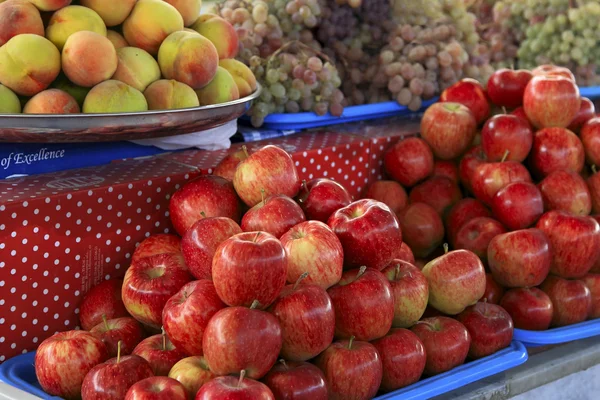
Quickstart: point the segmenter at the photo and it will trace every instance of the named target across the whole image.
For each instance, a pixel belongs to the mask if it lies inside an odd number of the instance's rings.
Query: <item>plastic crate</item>
[[[518,329],[514,329],[514,339],[519,341],[528,347],[536,347],[548,345],[559,344],[587,338],[600,335],[600,319],[597,319],[563,327],[550,329],[543,331],[534,331]]]

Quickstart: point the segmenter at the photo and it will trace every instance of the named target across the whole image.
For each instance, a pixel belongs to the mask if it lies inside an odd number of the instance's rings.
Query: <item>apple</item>
[[[436,176],[445,177],[449,179],[453,182],[457,184],[459,183],[459,178],[458,167],[456,163],[452,161],[448,161],[436,160],[434,164],[434,168],[433,171],[432,176]]]
[[[598,175],[595,166],[593,166],[594,173],[586,180],[587,185],[590,192],[590,196],[592,205],[592,213],[596,214],[600,213],[600,175]]]
[[[344,260],[345,268],[356,268],[364,266],[380,270],[386,266],[394,257],[402,243],[402,234],[397,217],[384,203],[368,199],[356,201],[332,214],[328,221],[328,225],[338,237],[344,250]]]
[[[379,201],[387,205],[394,213],[398,213],[406,207],[408,203],[408,196],[405,190],[398,182],[387,180],[379,180],[370,185],[364,197],[370,199]]]
[[[112,358],[103,363],[96,366],[89,371],[85,377],[82,384],[81,393],[82,400],[120,399],[124,398],[128,390],[138,381],[154,376],[152,369],[146,360],[136,355],[130,355],[121,357],[119,353],[115,358]]]
[[[537,186],[529,182],[513,182],[498,191],[492,200],[492,210],[495,217],[510,230],[517,230],[527,228],[535,224],[537,220],[541,217],[544,211],[544,203],[542,194]]]
[[[79,307],[79,317],[81,328],[85,330],[89,330],[103,321],[103,316],[110,319],[129,316],[121,297],[121,290],[123,283],[123,279],[111,279],[102,282],[92,287],[84,296]]]
[[[560,210],[569,212],[575,215],[589,215],[592,208],[590,192],[586,183],[582,177],[578,174],[570,171],[553,171],[538,184],[544,203],[544,207],[546,211],[555,210]]]
[[[475,170],[479,165],[486,163],[486,157],[482,145],[477,145],[469,150],[461,159],[459,166],[459,176],[461,184],[470,192],[473,192],[472,186],[471,184]]]
[[[519,118],[528,125],[532,132],[536,129],[535,128],[531,123],[528,118],[523,107],[522,106],[513,110],[510,114],[515,116]]]
[[[458,250],[447,252],[447,245],[444,245],[446,253],[426,264],[422,271],[428,280],[429,290],[429,304],[444,314],[455,315],[463,311],[467,306],[475,304],[485,293],[486,283],[485,270],[481,261],[477,255],[467,250]]]
[[[356,341],[352,337],[348,340],[335,341],[315,360],[315,364],[323,371],[328,390],[328,399],[333,400],[347,400],[370,399],[375,397],[382,381],[383,369],[381,357],[375,347],[368,342]]]
[[[592,165],[600,165],[600,117],[594,117],[585,123],[581,129],[580,136],[585,152],[586,161]]]
[[[178,236],[170,234],[156,234],[150,236],[142,241],[136,248],[132,256],[131,261],[133,262],[141,258],[156,255],[169,253],[173,253],[177,254],[181,252],[181,240]]]
[[[185,265],[182,254],[161,254],[139,259],[128,268],[125,274],[122,290],[122,298],[128,312],[138,321],[153,328],[158,329],[162,326],[162,311],[168,299],[178,291],[184,285],[190,281],[191,277]]]
[[[415,264],[415,258],[413,253],[410,247],[404,242],[403,242],[397,254],[394,259],[396,260],[400,260],[408,262],[412,264]]]
[[[339,209],[348,205],[352,202],[352,198],[346,189],[340,184],[332,180],[324,178],[318,178],[303,183],[299,193],[296,199],[303,210],[308,220],[316,220],[326,223],[331,214]]]
[[[41,387],[48,395],[61,397],[68,400],[80,398],[82,384],[86,375],[92,368],[108,359],[108,353],[104,344],[89,332],[75,330],[57,333],[42,341],[36,352],[34,366],[37,379]]]
[[[106,318],[96,326],[89,331],[104,343],[110,357],[116,357],[120,347],[120,354],[124,356],[131,354],[134,349],[145,337],[145,333],[138,321],[130,317],[122,317],[108,320]]]
[[[269,233],[278,238],[279,238],[291,228],[296,225],[307,220],[300,206],[292,198],[282,195],[273,195],[265,198],[246,212],[241,221],[241,227],[244,232],[254,232],[261,231]]]
[[[403,238],[410,247],[414,255],[420,258],[428,257],[433,251],[441,245],[444,239],[444,227],[441,218],[435,209],[428,204],[420,202],[414,202],[405,208],[398,216],[403,234]]]
[[[244,149],[245,145],[242,148],[234,152],[230,153],[221,160],[217,165],[212,173],[213,175],[222,177],[230,181],[233,181],[236,169],[239,163],[245,160],[248,156],[247,150]]]
[[[250,306],[254,301],[258,301],[261,308],[266,308],[275,300],[286,283],[287,267],[287,261],[285,251],[280,241],[269,233],[263,232],[246,232],[235,235],[221,243],[215,253],[212,266],[212,276],[216,292],[224,303],[230,306]]]
[[[487,256],[488,246],[491,240],[495,237],[506,232],[506,228],[499,222],[493,218],[483,217],[479,217],[466,222],[458,232],[455,239],[455,249],[464,249],[469,250],[475,254],[485,263],[487,263]]]
[[[473,141],[476,132],[477,122],[474,115],[468,108],[461,104],[453,102],[446,102],[444,103],[435,103],[426,110],[422,118],[421,125],[421,136],[430,146],[434,155],[441,160],[450,160],[460,157],[469,147]]]
[[[242,230],[238,224],[230,218],[224,217],[209,217],[200,219],[186,231],[181,241],[181,249],[186,264],[191,274],[197,279],[212,279],[212,261],[216,250],[219,244],[234,235],[242,233]]]
[[[295,283],[305,272],[309,274],[302,282],[306,284],[316,284],[325,290],[338,282],[341,278],[343,270],[344,255],[342,245],[337,237],[326,224],[319,221],[308,221],[299,224],[292,228],[280,238],[281,243],[285,250],[287,261],[287,283]]]
[[[336,326],[336,321],[332,301],[327,293],[323,288],[313,284],[300,284],[305,276],[301,276],[296,283],[285,287],[275,302],[267,310],[276,317],[280,324],[282,337],[282,346],[280,354],[284,359],[292,361],[304,361],[314,358],[329,346],[333,340]]]
[[[582,171],[585,161],[584,147],[580,139],[572,132],[563,128],[546,128],[538,131],[534,134],[533,146],[530,155],[529,164],[535,175],[542,178],[555,171],[560,170],[572,171],[578,173]]]
[[[535,76],[554,76],[563,77],[568,79],[574,82],[576,81],[575,77],[571,70],[567,68],[549,64],[545,64],[537,67],[532,70],[532,74],[535,78]]]
[[[190,356],[179,361],[173,366],[169,372],[168,377],[179,381],[184,387],[188,395],[188,399],[193,399],[200,388],[202,386],[216,377],[210,370],[206,361],[203,356]]]
[[[580,278],[587,274],[600,258],[600,225],[592,218],[588,216],[575,216],[562,211],[551,211],[544,214],[537,223],[536,227],[544,232],[549,239],[552,252],[552,260],[550,272],[564,278]]]
[[[527,157],[532,147],[533,137],[533,133],[528,124],[518,117],[513,115],[501,114],[490,118],[485,124],[482,130],[482,146],[488,161],[493,162],[497,162],[503,159],[506,152],[508,151],[507,161],[523,162]]]
[[[487,93],[490,99],[495,105],[512,109],[522,105],[524,92],[527,85],[534,75],[531,72],[523,69],[517,70],[503,68],[495,71],[490,77],[487,84]]]
[[[492,304],[499,304],[501,299],[504,294],[504,288],[497,283],[494,279],[492,273],[486,273],[486,289],[484,294],[479,301],[482,302],[486,302]]]
[[[213,400],[220,399],[243,400],[276,400],[269,387],[262,383],[251,379],[245,378],[245,371],[241,371],[240,377],[230,376],[222,376],[214,379],[201,387],[193,400]]]
[[[563,77],[552,75],[535,76],[528,84],[525,90],[523,98],[523,108],[529,120],[538,128],[548,128],[553,127],[566,128],[576,116],[580,108],[581,99],[578,88],[575,81]]]
[[[479,165],[474,171],[471,184],[473,192],[478,199],[487,205],[491,205],[494,197],[501,189],[514,182],[532,182],[530,172],[522,164],[512,161],[500,161],[502,162],[487,163]]]
[[[144,379],[131,386],[125,396],[124,400],[157,400],[161,399],[176,400],[187,400],[187,395],[185,389],[182,384],[175,380],[164,376],[156,376]]]
[[[324,374],[319,368],[312,364],[305,362],[287,362],[281,359],[281,362],[275,365],[262,381],[271,389],[276,399],[313,400],[328,400],[328,392]]]
[[[529,288],[520,288],[508,290],[501,299],[500,306],[506,310],[513,320],[514,327],[519,329],[540,331],[548,329],[552,320],[554,309],[551,299],[548,295],[541,290],[535,287]]]
[[[176,231],[182,236],[195,222],[204,217],[227,217],[232,219],[236,222],[240,220],[241,212],[241,205],[231,182],[222,177],[216,176],[206,175],[195,178],[184,185],[173,194],[170,200],[169,207],[170,217]]]
[[[424,374],[430,376],[439,374],[450,370],[464,363],[469,352],[471,342],[471,338],[468,330],[463,324],[451,318],[442,316],[426,318],[415,324],[411,329],[421,341],[425,349],[426,357],[426,362]]]
[[[420,202],[429,204],[443,217],[452,207],[455,204],[462,199],[462,194],[458,184],[450,180],[449,178],[437,176],[438,177],[432,177],[414,187],[411,191],[409,197],[410,202],[413,203]],[[435,192],[435,196],[431,195]]]
[[[384,155],[384,165],[386,173],[393,179],[405,187],[410,187],[427,178],[433,173],[434,161],[432,150],[426,142],[419,138],[412,137],[405,139],[401,139],[394,145],[387,150]]]
[[[411,326],[422,317],[424,312],[427,307],[429,295],[428,283],[426,278],[419,268],[408,262],[400,260],[393,260],[382,272],[390,282],[394,303],[394,316],[392,324],[393,328],[407,328]]]
[[[335,313],[335,337],[341,339],[346,339],[353,336],[359,340],[370,341],[384,336],[391,328],[394,317],[394,300],[391,286],[387,278],[380,272],[372,268],[361,267],[360,269],[345,271],[339,283],[327,290],[331,299]]]
[[[202,355],[202,336],[209,321],[216,312],[226,307],[217,294],[213,282],[206,279],[189,282],[184,286],[166,302],[162,314],[163,328],[176,348],[190,355]]]
[[[557,327],[569,325],[585,321],[588,317],[592,309],[592,298],[590,290],[582,280],[569,280],[554,276],[549,276],[539,288],[548,295],[552,302],[554,309],[551,326]]]
[[[595,117],[595,106],[593,102],[589,99],[585,97],[581,97],[581,103],[580,108],[577,114],[568,127],[568,129],[576,133],[580,132],[581,128],[583,127],[586,122]]]
[[[595,319],[600,318],[600,274],[591,273],[584,276],[581,280],[584,284],[588,287],[592,301],[592,305],[590,313],[588,317],[590,319]]]
[[[187,355],[182,350],[177,349],[166,334],[156,334],[145,339],[136,346],[132,354],[137,355],[145,359],[150,364],[155,376],[167,376],[172,367]]]
[[[479,302],[474,305],[469,307],[457,316],[457,320],[461,322],[467,329],[471,337],[471,343],[468,355],[470,359],[479,359],[493,354],[509,346],[512,340],[514,328],[512,319],[508,312],[498,305],[481,302]]]
[[[455,247],[455,241],[456,235],[465,223],[473,219],[480,217],[492,217],[492,214],[486,206],[477,199],[469,198],[464,198],[454,205],[445,218],[445,231],[452,247]]]
[[[485,121],[488,117],[490,113],[490,106],[484,89],[478,81],[468,78],[464,78],[444,90],[440,97],[440,102],[452,102],[461,104],[467,107],[472,113],[478,125]]]
[[[235,190],[239,196],[247,206],[252,207],[260,202],[263,197],[262,191],[264,190],[264,196],[277,195],[285,195],[292,198],[296,196],[300,190],[301,182],[293,160],[289,154],[284,150],[276,146],[271,145],[267,145],[249,156],[238,164],[234,175],[233,184]]]

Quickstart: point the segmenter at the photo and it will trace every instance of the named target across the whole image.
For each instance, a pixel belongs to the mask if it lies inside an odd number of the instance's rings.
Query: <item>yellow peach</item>
[[[184,26],[189,26],[193,24],[199,16],[202,5],[202,0],[163,0],[172,5],[178,10],[182,17],[184,21]]]
[[[0,84],[0,114],[6,114],[21,113],[21,105],[20,101],[18,97],[15,93],[5,86]]]
[[[231,74],[225,69],[221,67],[218,67],[217,73],[211,82],[206,86],[195,91],[197,95],[201,106],[207,105],[218,104],[239,99],[239,90]]]
[[[232,76],[238,87],[239,91],[240,97],[245,97],[253,93],[257,87],[256,79],[250,68],[238,60],[232,59],[224,59],[219,62],[219,66],[225,68]]]
[[[41,92],[32,97],[25,105],[23,109],[23,113],[28,114],[65,114],[80,113],[80,108],[76,100],[72,96],[65,92],[58,89],[49,89]]]
[[[103,20],[94,10],[81,6],[73,5],[75,6],[68,6],[59,10],[53,14],[46,29],[46,37],[58,47],[61,51],[69,36],[78,31],[91,31],[106,37],[106,27]]]
[[[113,113],[136,112],[148,111],[148,105],[144,96],[140,91],[122,82],[114,80],[108,80],[99,84],[92,88],[86,97],[83,106],[83,113]]]
[[[117,69],[118,61],[116,50],[108,38],[94,32],[84,31],[80,31],[71,35],[66,42],[62,54],[62,65],[63,71],[70,81],[80,86],[87,87],[92,87],[103,81],[110,79]]]
[[[133,47],[125,47],[117,50],[118,64],[117,69],[112,78],[123,82],[143,92],[147,86],[161,78],[161,73],[157,61],[148,53],[141,49]]]
[[[123,36],[119,33],[113,30],[107,30],[107,37],[111,42],[115,48],[117,50],[121,48],[129,46],[129,45]]]
[[[72,0],[27,0],[31,3],[37,7],[41,11],[55,11],[67,6],[71,4]]]
[[[202,16],[196,21],[192,27],[193,29],[211,41],[217,49],[220,59],[235,58],[238,52],[239,44],[237,33],[232,25],[224,19],[212,14],[207,14]]]
[[[37,8],[27,1],[23,0],[8,0],[0,4],[0,47],[13,37],[25,33],[36,34],[44,37],[44,25],[40,13]]]
[[[59,89],[69,94],[76,100],[80,107],[82,106],[86,96],[90,90],[90,88],[81,87],[76,85],[70,81],[65,76],[61,74],[51,85],[52,88]]]
[[[97,0],[80,0],[81,5],[96,11],[103,20],[107,27],[111,27],[122,24],[131,12],[137,0],[121,0],[117,1]]]
[[[144,93],[150,110],[162,110],[186,108],[199,106],[197,95],[191,87],[175,80],[159,80],[148,86]]]

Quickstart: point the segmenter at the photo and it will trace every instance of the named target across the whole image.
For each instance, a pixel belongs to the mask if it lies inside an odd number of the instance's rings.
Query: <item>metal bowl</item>
[[[253,100],[260,96],[261,88],[259,85],[256,91],[247,97],[221,104],[183,109],[139,112],[131,113],[91,114],[0,114],[0,142],[27,143],[91,142],[130,140],[170,136],[198,132],[219,126],[242,116],[249,108]]]

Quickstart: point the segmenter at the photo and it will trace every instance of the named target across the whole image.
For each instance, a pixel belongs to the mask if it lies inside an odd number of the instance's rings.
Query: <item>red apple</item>
[[[275,365],[263,380],[273,393],[276,399],[313,400],[328,400],[328,393],[324,374],[319,368],[312,364],[305,362],[288,362],[281,360],[282,362]]]
[[[276,146],[270,145],[264,147],[252,154],[246,159],[239,163],[234,174],[233,185],[237,193],[247,206],[252,207],[260,202],[263,197],[262,191],[264,190],[264,196],[281,194],[292,198],[296,196],[300,189],[301,182],[296,169],[294,162],[289,154],[284,150]]]
[[[413,253],[410,247],[404,242],[403,242],[395,258],[395,259],[404,261],[408,262],[412,264],[415,264],[415,258]]]
[[[276,400],[269,387],[262,383],[251,379],[245,378],[243,370],[240,377],[230,376],[225,376],[217,377],[200,388],[194,399],[195,400],[214,400],[218,399],[239,400]]]
[[[393,260],[382,272],[386,278],[390,281],[394,303],[394,316],[392,326],[396,328],[408,328],[421,318],[427,306],[429,295],[428,283],[426,278],[418,268],[412,264],[401,260]]]
[[[458,167],[456,163],[452,161],[448,161],[436,160],[434,164],[434,167],[432,175],[433,177],[437,176],[449,178],[453,182],[457,184],[459,183],[459,178]]]
[[[498,305],[481,302],[478,303],[466,309],[456,317],[467,329],[471,337],[471,343],[469,353],[469,359],[477,359],[491,355],[509,346],[512,340],[514,328],[512,319],[508,312]]]
[[[379,180],[370,185],[364,197],[370,199],[379,201],[385,204],[395,213],[397,213],[404,209],[408,203],[408,197],[405,190],[398,182],[386,180]]]
[[[582,171],[585,160],[584,148],[582,143],[578,137],[572,132],[563,128],[546,128],[540,130],[534,134],[533,146],[531,151],[529,163],[535,175],[542,178],[555,171],[560,170],[566,170],[578,173]]]
[[[266,308],[276,299],[286,282],[287,262],[285,251],[280,241],[273,236],[265,232],[246,232],[234,236],[221,243],[215,253],[212,268],[212,276],[216,292],[224,303],[230,306],[250,306],[256,299],[260,304],[260,308]]]
[[[444,160],[450,160],[460,157],[469,147],[472,143],[475,136],[477,124],[475,117],[468,108],[461,104],[452,102],[434,104],[426,110],[422,118],[421,125],[421,136],[430,146],[434,155],[438,158]]]
[[[533,76],[554,76],[563,77],[568,79],[574,82],[576,81],[575,77],[571,70],[567,68],[549,64],[545,64],[537,67],[532,70]]]
[[[486,302],[492,304],[499,304],[500,301],[504,294],[504,288],[497,283],[494,279],[491,273],[486,273],[486,289],[484,294],[479,301],[482,302]]]
[[[419,202],[426,203],[433,207],[438,213],[442,217],[459,201],[462,199],[462,194],[460,189],[457,184],[449,179],[449,178],[437,176],[438,177],[432,177],[420,184],[414,187],[411,191],[409,197],[410,202],[413,203]],[[435,192],[435,196],[431,195]]]
[[[138,259],[150,256],[169,253],[173,253],[177,254],[181,252],[181,240],[178,236],[170,234],[155,234],[143,240],[136,248],[132,256],[131,261],[133,262]]]
[[[578,87],[574,81],[563,77],[552,75],[545,76],[535,76],[528,84],[525,90],[523,100],[523,107],[528,118],[537,128],[548,128],[553,127],[566,128],[576,116],[580,108],[581,100]]]
[[[123,283],[123,279],[111,279],[102,282],[92,287],[84,296],[79,308],[80,310],[79,317],[81,328],[85,330],[89,330],[103,321],[103,316],[110,319],[129,316],[121,297],[121,290]]]
[[[585,321],[590,314],[592,307],[592,299],[590,290],[582,280],[569,280],[554,276],[549,276],[540,287],[551,299],[554,309],[551,326],[557,327],[569,325]]]
[[[122,317],[109,320],[105,319],[89,331],[104,343],[110,357],[116,357],[117,355],[120,341],[120,354],[124,356],[131,354],[135,347],[145,338],[145,334],[141,325],[134,319],[130,317]]]
[[[125,396],[124,400],[160,400],[164,399],[173,400],[187,400],[185,389],[177,380],[163,376],[157,376],[144,379],[134,384],[128,391]]]
[[[246,370],[248,377],[255,379],[260,379],[268,372],[275,363],[282,347],[282,331],[277,318],[270,313],[254,309],[258,305],[254,303],[251,308],[241,307],[231,307],[223,309],[213,316],[204,332],[203,341],[204,355],[211,371],[216,375],[224,375],[236,373],[236,371]]]
[[[246,212],[241,221],[241,227],[243,231],[252,232],[263,231],[271,234],[277,238],[279,238],[291,228],[296,225],[307,220],[300,206],[292,198],[282,195],[272,195],[264,199]]]
[[[544,211],[544,204],[542,195],[537,186],[529,182],[514,182],[506,186],[497,192],[492,201],[492,209],[495,217],[510,230],[514,230],[523,229],[532,226],[540,218]]]
[[[358,269],[350,270],[344,273],[339,283],[328,290],[335,312],[335,337],[345,339],[354,336],[359,340],[370,341],[384,336],[391,328],[394,317],[394,300],[391,286],[386,277],[380,272],[371,268],[362,267]]]
[[[392,329],[386,336],[375,341],[373,343],[381,358],[383,367],[383,374],[380,389],[385,392],[393,391],[407,386],[417,382],[423,374],[426,362],[426,355],[424,346],[420,339],[412,331],[405,329]]]
[[[178,291],[184,285],[190,281],[191,277],[186,267],[181,254],[161,254],[143,258],[133,262],[125,274],[122,290],[122,298],[128,312],[138,321],[153,328],[159,329],[162,325],[162,311],[168,299]]]
[[[146,360],[136,355],[120,356],[120,355],[96,366],[90,370],[83,381],[81,392],[82,400],[108,400],[124,398],[128,390],[138,381],[154,376],[152,369]]]
[[[196,222],[204,217],[227,217],[232,219],[236,222],[240,220],[241,212],[241,205],[231,182],[219,176],[204,175],[190,181],[174,193],[170,200],[169,207],[170,217],[174,227],[178,234],[183,236],[188,229]]]
[[[212,173],[213,175],[222,177],[230,181],[233,181],[236,169],[239,163],[243,161],[248,157],[247,150],[244,149],[245,145],[241,149],[230,153],[221,160],[217,165]]]
[[[461,104],[467,107],[472,113],[478,125],[485,121],[488,117],[490,113],[490,106],[485,91],[479,82],[473,79],[465,78],[444,90],[440,97],[440,102],[452,102]]]
[[[500,114],[490,118],[485,124],[482,131],[482,146],[489,162],[497,162],[502,160],[506,152],[508,152],[507,161],[523,162],[527,157],[531,149],[533,140],[533,133],[528,124],[515,115]]]
[[[583,127],[586,122],[595,117],[595,106],[593,102],[589,99],[585,97],[581,97],[581,103],[580,108],[577,114],[568,127],[568,129],[576,133],[580,132],[581,128]]]
[[[331,214],[339,209],[348,205],[352,202],[352,198],[346,189],[340,184],[332,180],[324,178],[318,178],[303,183],[298,196],[297,200],[304,212],[308,220],[316,220],[326,223]]]
[[[506,229],[501,223],[494,219],[486,217],[479,217],[466,222],[463,226],[457,233],[455,241],[455,248],[469,250],[475,254],[485,263],[487,263],[487,256],[488,246],[491,240],[498,235],[505,233]]]
[[[204,331],[209,321],[216,312],[226,307],[217,294],[213,282],[205,279],[191,282],[185,285],[165,303],[162,315],[163,327],[175,347],[189,355],[203,355],[202,339]]]
[[[327,225],[319,221],[307,221],[297,225],[284,234],[280,239],[287,255],[287,282],[294,283],[305,273],[309,274],[302,282],[306,284],[316,284],[325,290],[338,282],[341,278],[343,270],[343,248],[338,238]]]
[[[349,340],[345,340],[334,342],[315,360],[315,364],[323,371],[328,390],[328,399],[333,400],[350,400],[369,399],[374,398],[382,382],[383,368],[381,358],[375,347],[368,342],[354,341],[354,337]]]
[[[422,258],[428,257],[432,252],[442,244],[444,237],[444,227],[441,218],[435,209],[431,206],[425,203],[415,202],[406,207],[398,216],[404,239],[410,248],[417,257]]]
[[[48,395],[61,397],[68,400],[80,398],[82,384],[86,375],[92,368],[108,359],[108,353],[104,344],[97,338],[88,332],[75,330],[55,334],[42,342],[36,352],[34,365],[37,379],[41,387]]]
[[[595,171],[586,181],[590,194],[591,201],[592,207],[592,213],[596,214],[600,213],[600,176]],[[593,170],[596,171],[595,165]]]
[[[402,234],[397,217],[385,204],[374,200],[365,199],[356,201],[332,214],[328,221],[328,225],[339,238],[344,250],[344,260],[345,268],[356,268],[364,266],[380,270],[386,266],[394,257],[402,243]]]
[[[328,347],[333,340],[335,329],[335,315],[331,299],[323,288],[312,284],[299,284],[304,277],[302,275],[295,284],[285,286],[277,300],[267,310],[276,317],[280,324],[283,342],[280,354],[284,359],[292,361],[305,361],[315,357]]]
[[[550,211],[542,216],[536,226],[545,233],[549,240],[552,251],[552,262],[550,272],[564,278],[579,278],[588,273],[600,257],[600,225],[592,218],[588,216],[574,216],[562,211]]]
[[[519,118],[528,125],[531,130],[534,132],[535,128],[531,123],[528,118],[523,107],[522,106],[517,108],[510,113],[510,115],[513,115]]]
[[[476,168],[480,165],[486,163],[486,157],[482,146],[478,145],[470,149],[461,159],[459,166],[459,176],[461,184],[465,187],[468,191],[473,192],[472,185],[471,185]]]
[[[599,258],[589,272],[592,273],[600,273],[600,258]],[[594,219],[594,220],[600,224],[600,215],[594,215],[590,217]]]
[[[434,161],[432,150],[423,139],[411,137],[406,139],[401,139],[393,146],[388,149],[384,155],[384,164],[385,170],[390,177],[401,184],[405,187],[410,187],[427,178],[433,173]]]
[[[454,205],[445,218],[445,231],[452,247],[455,247],[455,241],[456,235],[465,223],[475,218],[482,217],[491,217],[492,215],[488,208],[487,208],[478,200],[471,198],[464,198]]]
[[[514,328],[539,331],[548,329],[552,320],[553,312],[554,308],[552,302],[546,293],[535,287],[530,288],[521,288],[508,290],[502,298],[499,305],[506,310],[512,318],[514,323]]]
[[[190,356],[179,361],[173,366],[169,372],[168,377],[179,381],[184,387],[188,395],[188,399],[193,399],[200,388],[201,387],[216,377],[210,370],[204,357],[200,356]]]
[[[187,355],[181,350],[177,349],[166,334],[156,334],[145,339],[136,346],[132,354],[137,355],[145,359],[150,364],[155,376],[167,376],[172,367]]]
[[[438,317],[426,318],[420,321],[411,328],[412,332],[416,334],[422,342],[425,349],[426,357],[426,363],[424,371],[425,375],[436,375],[445,372],[458,366],[464,363],[468,354],[471,343],[471,337],[466,327],[459,322],[451,318],[440,316]]]
[[[588,317],[590,319],[595,319],[600,318],[600,274],[586,274],[581,280],[589,289],[592,301],[592,305],[590,313]]]
[[[581,129],[580,136],[585,151],[586,161],[592,165],[600,165],[600,117],[594,117],[585,123]]]
[[[569,171],[555,171],[551,173],[538,184],[544,203],[544,207],[546,211],[555,210],[560,210],[569,212],[576,215],[589,215],[592,207],[590,192],[586,183],[579,174]]]
[[[429,287],[429,304],[445,314],[452,315],[460,314],[467,306],[474,304],[483,296],[486,286],[485,270],[479,257],[469,250],[456,250],[447,253],[429,262],[422,270],[428,281]]]
[[[503,68],[495,71],[490,77],[487,84],[487,93],[491,101],[497,106],[511,108],[516,108],[522,105],[524,92],[527,85],[533,76],[530,71],[521,69],[517,70]]]
[[[478,199],[487,205],[491,205],[494,197],[501,189],[514,182],[531,182],[531,177],[528,170],[522,164],[512,161],[505,161],[503,162],[487,163],[479,165],[474,172],[471,183],[473,192]]]

